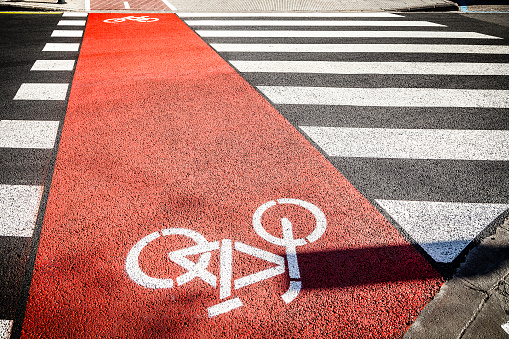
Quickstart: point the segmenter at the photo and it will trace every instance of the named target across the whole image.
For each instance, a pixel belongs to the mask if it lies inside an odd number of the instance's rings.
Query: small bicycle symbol
[[[179,286],[188,282],[195,278],[199,278],[215,288],[217,284],[217,277],[207,270],[211,257],[211,251],[220,249],[219,295],[221,299],[229,298],[232,293],[232,286],[237,289],[265,280],[286,272],[284,257],[237,241],[232,245],[232,239],[210,242],[201,234],[195,231],[183,228],[169,228],[148,235],[141,239],[129,252],[126,259],[126,270],[130,278],[139,285],[148,288],[171,288],[175,285],[172,279],[161,279],[148,276],[141,269],[139,265],[139,256],[145,246],[161,236],[181,235],[186,236],[194,241],[196,245],[167,253],[171,260],[188,271],[175,279]],[[263,204],[253,213],[253,228],[260,237],[272,244],[285,247],[290,281],[289,288],[281,297],[287,304],[293,301],[298,295],[302,287],[297,257],[296,248],[318,240],[325,232],[327,224],[325,215],[318,207],[308,202],[297,199],[278,199]],[[293,231],[291,222],[286,218],[281,218],[282,238],[275,237],[264,229],[261,222],[263,213],[278,204],[293,204],[304,208],[312,213],[316,221],[316,227],[311,234],[304,238],[294,239]],[[276,266],[232,281],[232,268],[233,249],[272,263]],[[208,308],[209,317],[213,317],[230,311],[243,305],[239,297],[227,300]],[[196,263],[186,257],[196,254],[200,255]]]
[[[138,16],[140,17],[132,16],[128,16],[126,17],[121,18],[117,18],[107,19],[103,21],[106,23],[119,23],[124,22],[127,20],[131,21],[144,22],[154,22],[160,20],[157,18],[151,18],[147,16]]]

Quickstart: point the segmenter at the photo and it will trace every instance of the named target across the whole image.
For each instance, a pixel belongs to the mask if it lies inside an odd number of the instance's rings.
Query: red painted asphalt
[[[203,41],[173,14],[145,14],[159,21],[142,23],[133,21],[111,24],[103,20],[123,16],[119,14],[90,14],[75,75],[47,207],[23,329],[23,337],[74,337],[187,338],[246,337],[339,337],[400,337],[443,282],[431,267],[382,216],[310,143]],[[201,250],[187,256],[196,275],[190,282],[184,279],[188,271],[174,261],[186,260],[186,255],[175,251],[195,245],[197,239]],[[284,271],[257,282],[241,287],[242,277],[283,265]],[[302,290],[286,303],[282,298],[291,284],[302,283]],[[278,242],[273,239],[304,238],[319,224],[324,228],[303,242]],[[232,299],[236,307],[216,315],[214,306]],[[263,205],[284,197],[313,204],[300,206],[282,201],[274,206]],[[257,214],[270,236],[254,230]],[[133,256],[145,276],[133,274],[137,268],[125,262]],[[292,247],[296,249],[299,277],[295,275]],[[254,248],[261,249],[262,256],[273,260],[257,259]],[[255,213],[260,206],[268,207],[261,215]],[[165,284],[166,288],[153,289],[151,284]],[[231,254],[231,277],[226,268]]]

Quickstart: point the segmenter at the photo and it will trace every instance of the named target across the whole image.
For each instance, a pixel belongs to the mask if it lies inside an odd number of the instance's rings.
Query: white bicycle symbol
[[[106,23],[119,23],[124,22],[127,20],[131,21],[144,22],[154,22],[160,20],[157,18],[151,18],[147,16],[138,16],[140,17],[132,16],[128,16],[126,17],[121,18],[117,18],[107,19],[103,21]]]
[[[181,235],[186,236],[195,241],[196,245],[168,253],[170,260],[184,268],[187,272],[176,278],[177,285],[182,285],[197,277],[201,279],[213,287],[217,287],[217,277],[207,270],[211,256],[211,251],[220,249],[220,270],[219,289],[220,299],[229,298],[232,293],[232,261],[233,246],[238,251],[267,261],[277,265],[277,266],[234,280],[233,287],[237,289],[277,276],[286,272],[284,257],[275,254],[240,242],[235,242],[232,247],[232,239],[209,242],[198,232],[183,228],[168,228],[148,235],[141,239],[129,252],[126,259],[126,270],[130,278],[139,285],[148,288],[171,288],[175,285],[172,279],[161,279],[148,276],[141,269],[139,265],[139,255],[148,244],[161,236]],[[318,207],[308,202],[297,199],[277,199],[261,205],[253,214],[253,228],[260,237],[272,244],[285,247],[290,281],[289,288],[281,297],[287,304],[293,301],[298,295],[302,287],[297,257],[296,248],[318,240],[325,232],[327,224],[325,215]],[[316,227],[311,234],[304,238],[294,239],[292,225],[287,218],[281,218],[282,238],[275,237],[264,229],[261,222],[262,216],[266,211],[278,204],[293,204],[304,208],[312,213],[316,221]],[[209,317],[213,317],[230,311],[243,305],[239,297],[227,300],[208,308]],[[197,262],[190,261],[187,256],[200,254]]]

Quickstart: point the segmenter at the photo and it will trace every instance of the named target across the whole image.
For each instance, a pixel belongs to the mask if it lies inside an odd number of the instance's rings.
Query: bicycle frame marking
[[[141,269],[138,262],[141,251],[151,242],[162,236],[181,235],[192,239],[196,245],[167,253],[170,259],[188,271],[176,278],[176,284],[180,286],[194,279],[199,278],[214,288],[217,288],[217,277],[207,270],[211,257],[211,251],[220,250],[219,295],[221,300],[232,296],[232,280],[233,250],[270,262],[276,266],[233,280],[234,290],[277,276],[286,272],[284,257],[250,245],[237,241],[233,245],[231,239],[210,242],[201,234],[195,231],[183,228],[170,228],[149,234],[136,243],[129,252],[126,259],[126,271],[130,278],[139,285],[148,288],[156,289],[161,288],[171,288],[175,285],[172,278],[161,279],[148,276]],[[285,247],[290,281],[288,290],[281,297],[285,303],[290,304],[299,294],[302,286],[296,248],[318,240],[325,232],[327,224],[325,214],[316,206],[303,200],[286,198],[269,201],[260,206],[253,214],[253,228],[260,237],[272,244]],[[290,204],[302,207],[312,213],[316,221],[316,227],[311,234],[304,238],[294,239],[292,224],[287,218],[282,218],[281,223],[283,234],[282,238],[277,238],[266,231],[263,227],[261,222],[262,216],[267,210],[279,204]],[[208,316],[212,317],[226,313],[243,305],[242,301],[238,298],[228,299],[208,308]],[[199,254],[197,262],[190,261],[187,256]]]

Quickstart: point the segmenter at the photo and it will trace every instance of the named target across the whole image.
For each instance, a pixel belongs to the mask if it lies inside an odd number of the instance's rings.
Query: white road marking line
[[[508,334],[509,334],[509,320],[508,322],[502,325],[501,326],[504,331]]]
[[[173,11],[176,11],[177,9],[176,7],[171,4],[168,0],[162,0],[163,3],[169,8]]]
[[[436,262],[451,263],[472,240],[501,214],[509,208],[507,204],[464,203],[442,202],[386,200],[377,199],[376,202],[421,246]]]
[[[428,53],[480,54],[509,54],[509,46],[489,45],[446,45],[424,44],[242,44],[220,43],[213,43],[209,44],[217,51],[222,52],[271,52],[294,53]]]
[[[454,63],[426,62],[347,62],[325,61],[252,61],[228,60],[231,64],[241,72],[266,72],[289,73],[341,74],[426,74],[449,75],[509,75],[509,63]]]
[[[124,1],[124,5],[125,9],[130,9],[130,5],[129,4],[127,1]]]
[[[59,121],[38,121],[16,120],[0,120],[0,147],[5,148],[24,148],[47,149],[53,149],[59,125]]]
[[[403,17],[402,15],[380,12],[369,13],[365,12],[353,13],[326,13],[312,12],[306,13],[302,12],[288,13],[266,12],[268,13],[177,13],[179,17],[183,18],[186,17],[309,17],[321,17],[328,18],[326,17],[341,18],[390,18]]]
[[[46,44],[42,51],[49,52],[76,52],[79,50],[80,44],[78,43],[46,43]]]
[[[232,267],[232,243],[230,239],[223,239],[220,252],[220,300],[231,296]]]
[[[352,20],[336,21],[319,21],[283,20],[203,20],[186,20],[185,22],[190,26],[305,26],[309,27],[316,26],[357,26],[392,27],[446,27],[445,25],[424,21],[356,21]]]
[[[188,272],[176,278],[176,282],[180,286],[192,280],[196,277],[198,277],[210,285],[215,288],[217,277],[207,270],[211,255],[210,251],[217,249],[219,249],[219,241],[212,242],[198,243],[197,245],[168,253],[169,258],[174,262],[183,267]],[[186,257],[194,254],[201,254],[197,262],[192,261]],[[164,229],[162,232],[163,235],[167,234]]]
[[[75,60],[36,60],[36,61],[33,66],[32,65],[31,71],[70,71],[74,70]]]
[[[161,236],[158,232],[153,232],[143,238],[134,245],[129,252],[127,256],[125,265],[126,271],[130,278],[135,282],[143,287],[156,289],[163,288],[171,288],[175,285],[171,278],[162,279],[148,276],[142,270],[139,265],[139,261],[138,261],[140,254],[144,248],[146,246],[151,242]]]
[[[326,38],[417,38],[450,39],[503,39],[498,37],[483,34],[474,32],[460,32],[438,31],[354,31],[318,31],[296,30],[197,30],[196,32],[202,37],[281,37]]]
[[[322,148],[329,156],[346,157],[380,158],[399,159],[419,159],[497,161],[509,161],[509,130],[456,130],[412,129],[357,128],[305,126],[298,127]]]
[[[290,281],[289,284],[289,289],[281,296],[282,298],[287,304],[293,301],[298,295],[299,294],[302,287],[302,282],[300,281]]]
[[[82,12],[64,12],[62,15],[62,17],[88,17],[88,13]]]
[[[298,263],[296,250],[296,246],[294,244],[293,228],[291,222],[286,218],[282,218],[281,221],[283,232],[283,239],[287,242],[286,251],[287,258],[289,271],[289,277],[292,279],[301,279]]]
[[[242,301],[238,298],[234,298],[223,302],[219,304],[212,306],[208,308],[208,314],[210,318],[211,318],[218,315],[226,313],[234,309],[242,306],[243,305]]]
[[[285,272],[285,264],[284,257],[275,254],[240,242],[235,242],[235,249],[240,252],[262,259],[277,265],[277,266],[257,272],[241,278],[234,280],[234,286],[236,290],[254,283],[276,276]]]
[[[60,26],[85,26],[86,22],[86,20],[60,20],[57,25]]]
[[[15,96],[13,100],[65,100],[69,84],[63,83],[23,83],[20,87]]]
[[[31,237],[35,226],[39,205],[43,190],[43,186],[13,185],[0,185],[0,236]]]
[[[83,35],[83,31],[81,30],[54,30],[51,35],[51,37],[82,37]]]
[[[362,106],[407,107],[463,107],[496,108],[509,108],[509,90],[485,90],[463,89],[417,88],[349,88],[315,87],[273,86],[256,86],[262,92],[275,104],[341,105]]]
[[[0,319],[0,339],[9,339],[11,334],[12,324],[13,326],[13,322],[12,320],[8,320]]]

